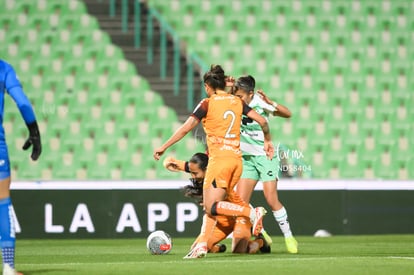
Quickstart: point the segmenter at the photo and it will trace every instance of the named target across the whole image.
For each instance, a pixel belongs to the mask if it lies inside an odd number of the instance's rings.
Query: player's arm
[[[226,85],[225,86],[226,93],[227,92],[231,94],[235,93],[234,92],[234,87],[235,81],[236,79],[232,76],[226,76],[225,81]]]
[[[269,126],[267,120],[252,109],[247,105],[243,103],[243,114],[247,115],[250,118],[256,121],[261,127],[264,134],[264,149],[266,153],[266,156],[270,159],[272,159],[274,154],[274,147],[272,143],[272,140]]]
[[[177,130],[161,147],[157,148],[154,152],[154,159],[159,160],[162,154],[171,146],[179,141],[189,132],[196,126],[199,124],[199,120],[193,116],[190,116]]]
[[[163,164],[166,169],[173,172],[177,172],[181,171],[185,172],[189,172],[188,163],[187,161],[178,160],[173,157],[169,156],[164,159]]]
[[[257,92],[264,101],[268,104],[274,107],[274,111],[272,113],[273,116],[277,116],[285,118],[290,118],[291,116],[291,111],[285,106],[281,104],[279,104],[274,101],[273,101],[267,97],[267,96],[262,90],[258,90]]]
[[[195,199],[200,205],[202,205],[203,191],[202,183],[198,184],[195,180],[191,180],[192,184],[183,186],[184,187],[180,188],[184,195],[184,196]],[[163,164],[166,169],[173,172],[181,172],[179,171],[190,173],[189,164],[189,162],[187,161],[178,160],[170,156],[164,159]]]
[[[208,108],[208,99],[203,99],[197,106],[191,115],[177,131],[159,148],[154,151],[153,157],[157,160],[159,160],[162,154],[171,146],[180,140],[189,132],[195,127],[196,127],[204,116],[206,116]]]
[[[29,137],[23,145],[23,149],[26,150],[33,144],[33,148],[31,156],[32,160],[37,160],[40,155],[42,150],[40,134],[34,111],[31,104],[29,100],[25,94],[14,70],[12,66],[6,63],[6,68],[5,87],[8,93],[12,98],[16,104],[28,128],[29,132]]]

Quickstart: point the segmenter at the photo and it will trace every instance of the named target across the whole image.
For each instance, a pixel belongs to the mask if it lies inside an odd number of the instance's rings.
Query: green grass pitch
[[[170,275],[187,274],[212,274],[216,275],[245,274],[298,274],[302,275],[315,274],[382,274],[387,275],[414,274],[414,235],[371,235],[367,236],[336,236],[325,238],[318,238],[307,236],[296,236],[299,243],[299,254],[293,255],[286,252],[283,238],[279,236],[273,237],[272,254],[245,255],[229,253],[230,239],[225,240],[228,249],[225,253],[213,254],[208,254],[206,258],[200,259],[182,260],[183,256],[187,253],[193,240],[189,238],[173,238],[173,250],[167,255],[150,255],[145,246],[145,239],[104,239],[44,240],[18,240],[16,251],[16,268],[26,275],[93,274],[166,274]]]

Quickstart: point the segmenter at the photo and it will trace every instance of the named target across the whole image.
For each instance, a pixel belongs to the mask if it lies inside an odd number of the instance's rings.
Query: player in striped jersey
[[[15,231],[12,213],[13,213],[13,208],[10,196],[10,187],[11,179],[9,158],[3,125],[1,123],[0,128],[0,242],[2,251],[3,265],[3,275],[11,275],[22,274],[15,270],[14,262],[15,250]],[[6,91],[10,95],[15,102],[29,130],[29,137],[22,147],[25,151],[33,144],[33,150],[31,156],[32,160],[37,160],[41,153],[41,143],[39,131],[34,112],[30,103],[23,91],[21,84],[16,75],[15,71],[11,65],[0,59],[0,89],[1,93],[0,100],[0,121],[3,122],[4,104],[4,96]]]
[[[268,204],[271,208],[275,219],[284,235],[286,247],[289,253],[298,253],[298,245],[296,240],[293,236],[288,219],[287,211],[278,198],[277,188],[279,165],[279,161],[278,156],[274,156],[272,159],[268,159],[263,149],[264,139],[260,126],[256,122],[245,116],[242,121],[241,132],[241,147],[243,154],[243,173],[240,181],[237,186],[237,192],[244,201],[249,202],[254,189],[258,181],[262,181],[264,195]],[[286,118],[290,118],[291,114],[289,109],[281,104],[271,101],[262,91],[254,92],[255,86],[255,80],[251,75],[239,77],[235,84],[235,95],[239,96],[247,104],[258,113],[268,119],[269,114]]]
[[[274,150],[268,125],[267,120],[258,114],[244,103],[241,99],[225,91],[226,77],[221,66],[217,65],[211,67],[209,71],[203,75],[205,87],[208,97],[200,102],[187,120],[162,146],[154,151],[154,157],[157,161],[168,148],[180,140],[197,125],[202,122],[206,136],[209,158],[209,162],[204,180],[203,191],[204,208],[207,214],[214,217],[218,215],[231,216],[242,216],[250,219],[253,226],[253,235],[257,236],[262,228],[262,220],[266,210],[262,207],[257,207],[253,209],[235,193],[234,188],[240,178],[242,171],[242,163],[240,145],[240,128],[242,114],[258,122],[264,134],[264,151],[268,158],[273,158]],[[201,240],[195,248],[192,258],[204,257],[207,252],[207,236]],[[207,222],[214,222],[213,218]]]

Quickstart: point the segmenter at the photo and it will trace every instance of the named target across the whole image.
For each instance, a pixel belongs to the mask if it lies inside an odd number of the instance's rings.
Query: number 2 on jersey
[[[235,119],[235,115],[233,111],[227,110],[223,115],[223,119],[226,120],[230,115],[231,119],[230,124],[226,131],[225,138],[234,138],[237,136],[234,134],[230,133],[234,125]]]

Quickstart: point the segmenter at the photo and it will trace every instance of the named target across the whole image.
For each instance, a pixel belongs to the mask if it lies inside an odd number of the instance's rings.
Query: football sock
[[[210,237],[213,233],[215,229],[217,221],[216,221],[215,217],[206,214],[206,215],[203,216],[203,222],[200,235],[199,236],[197,240],[198,243],[205,242],[207,243],[209,241]]]
[[[0,241],[2,252],[3,260],[3,264],[7,264],[14,268],[15,243],[15,233],[13,220],[12,213],[12,205],[10,197],[9,198],[1,199],[0,202]]]
[[[273,211],[273,215],[286,239],[286,237],[291,237],[292,235],[292,234],[288,220],[288,216],[285,208],[283,206],[281,209]]]
[[[251,208],[248,206],[244,206],[237,204],[225,201],[220,201],[218,202],[213,204],[212,210],[212,214],[214,215],[235,216],[242,216],[251,218]]]

